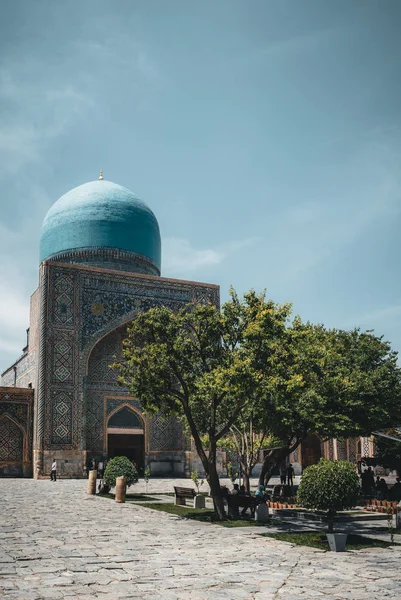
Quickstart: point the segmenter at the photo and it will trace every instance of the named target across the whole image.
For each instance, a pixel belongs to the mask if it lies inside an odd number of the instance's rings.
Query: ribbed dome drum
[[[56,260],[60,262],[78,263],[156,275],[160,275],[161,257],[161,243],[159,227],[155,216],[147,205],[126,188],[108,181],[98,180],[74,188],[59,199],[49,210],[42,225],[40,248],[40,263],[44,260]]]

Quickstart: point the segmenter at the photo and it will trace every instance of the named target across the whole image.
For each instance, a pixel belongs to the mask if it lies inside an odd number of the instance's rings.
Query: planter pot
[[[203,509],[205,508],[205,498],[203,495],[199,494],[200,495],[196,495],[193,500],[193,508],[198,509],[196,508]]]
[[[254,518],[257,521],[263,522],[267,522],[269,519],[269,509],[266,503],[263,502],[256,507]]]
[[[347,538],[347,534],[341,533],[328,533],[326,534],[329,545],[331,551],[337,552],[341,552],[345,551],[346,542]]]

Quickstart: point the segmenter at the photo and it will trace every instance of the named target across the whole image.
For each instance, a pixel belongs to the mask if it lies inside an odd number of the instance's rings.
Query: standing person
[[[293,467],[291,463],[289,463],[287,470],[287,475],[288,485],[292,486],[291,487],[292,489],[293,485],[293,477],[295,476],[295,472]]]
[[[53,458],[52,466],[51,467],[50,480],[52,481],[56,481],[57,479],[56,474],[57,476],[57,463],[55,458]]]
[[[283,485],[287,484],[286,483],[287,473],[287,469],[284,463],[282,463],[282,464],[280,467],[280,483]]]
[[[365,474],[366,474],[366,486],[369,491],[368,492],[369,496],[374,494],[375,486],[374,474],[370,466],[369,466]]]

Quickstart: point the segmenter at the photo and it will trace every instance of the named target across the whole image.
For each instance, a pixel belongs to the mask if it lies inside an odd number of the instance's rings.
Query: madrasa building
[[[135,460],[140,470],[146,462],[154,474],[188,475],[188,455],[190,450],[180,422],[172,417],[143,415],[141,404],[117,383],[117,374],[109,366],[120,353],[127,325],[134,319],[137,312],[161,305],[177,310],[190,302],[219,304],[219,286],[161,277],[161,240],[158,222],[150,208],[126,188],[105,180],[101,174],[98,180],[77,187],[65,194],[50,208],[43,222],[40,240],[39,287],[31,296],[29,327],[26,346],[21,357],[3,373],[0,391],[0,474],[39,478],[48,475],[53,457],[57,458],[61,476],[82,477],[90,459],[123,455]]]
[[[219,306],[219,285],[165,278],[161,276],[161,239],[157,219],[149,207],[126,188],[104,180],[101,172],[99,180],[84,184],[66,193],[50,208],[43,222],[40,241],[39,286],[31,296],[30,323],[22,356],[3,373],[0,391],[0,476],[48,477],[53,457],[58,460],[58,476],[83,478],[91,461],[124,454],[135,461],[140,471],[148,464],[153,475],[187,476],[194,467],[201,473],[203,469],[178,419],[161,415],[145,415],[139,402],[117,383],[117,374],[109,367],[120,354],[127,327],[138,312],[163,305],[175,311],[189,303],[210,303]],[[311,436],[290,457],[297,473],[323,456],[356,461],[362,455],[371,455],[370,440],[330,440],[323,443],[315,436]],[[219,452],[218,469],[222,474],[224,461],[237,459]]]

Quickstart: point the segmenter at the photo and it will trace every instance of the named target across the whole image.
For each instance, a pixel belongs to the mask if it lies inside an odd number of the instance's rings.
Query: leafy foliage
[[[116,457],[110,460],[107,465],[105,471],[104,475],[104,479],[107,485],[111,487],[115,487],[116,483],[116,478],[125,475],[127,488],[133,484],[138,482],[138,475],[137,471],[129,459],[124,456],[120,457]]]
[[[401,476],[401,441],[398,441],[383,437],[377,436],[375,439],[376,457],[375,455],[376,462],[386,468],[397,471],[398,476]],[[391,429],[387,433],[392,434]],[[395,431],[396,436],[400,434]]]
[[[151,469],[149,465],[145,467],[144,474],[144,478],[146,482],[148,482],[151,476]]]
[[[263,348],[265,353],[269,353],[269,346],[285,333],[286,322],[290,311],[290,305],[281,306],[250,291],[241,301],[231,289],[231,300],[222,306],[221,311],[213,305],[191,305],[175,313],[165,307],[158,307],[139,314],[128,331],[128,337],[124,344],[122,361],[114,366],[120,371],[120,383],[128,388],[148,412],[160,411],[165,414],[176,414],[184,417],[187,422],[211,489],[216,509],[221,519],[225,517],[216,465],[216,454],[219,441],[226,436],[245,407],[255,401],[263,374],[253,365],[253,348]]]
[[[359,479],[353,465],[346,461],[333,461],[321,459],[318,464],[310,466],[304,471],[297,495],[297,503],[301,506],[311,509],[326,511],[330,517],[334,517],[336,512],[354,507],[358,501],[359,493]]]
[[[204,482],[204,479],[200,478],[197,470],[193,470],[192,472],[191,470],[190,476],[196,487],[198,495],[200,493],[200,489],[202,486]]]
[[[282,441],[283,451],[272,452],[271,464],[263,468],[261,478],[287,455],[310,434],[318,434],[322,439],[368,435],[376,429],[384,429],[401,420],[401,372],[397,364],[397,355],[386,341],[370,332],[362,332],[358,329],[345,331],[335,329],[327,330],[323,326],[303,323],[297,316],[286,331],[287,335],[278,341],[271,356],[266,358],[261,357],[260,369],[264,370],[263,363],[267,364],[268,375],[265,396],[261,397],[260,404],[253,407],[254,414],[265,416],[264,427]],[[275,364],[275,370],[268,364],[272,359]]]

